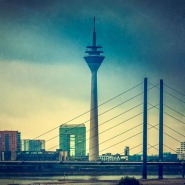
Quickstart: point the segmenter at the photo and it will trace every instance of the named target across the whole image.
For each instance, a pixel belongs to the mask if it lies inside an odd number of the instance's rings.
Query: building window
[[[75,135],[70,135],[70,156],[75,156]]]

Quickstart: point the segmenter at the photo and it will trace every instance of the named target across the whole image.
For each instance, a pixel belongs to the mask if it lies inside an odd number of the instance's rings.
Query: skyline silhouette
[[[21,132],[23,139],[29,138],[31,139],[89,110],[90,88],[90,77],[89,70],[83,60],[85,46],[92,42],[89,34],[92,29],[92,17],[97,16],[97,35],[98,41],[103,45],[106,58],[104,65],[100,70],[98,87],[99,91],[99,104],[100,104],[138,84],[143,82],[144,77],[148,77],[150,83],[155,85],[159,84],[159,80],[163,79],[165,84],[185,94],[185,88],[184,84],[185,78],[185,60],[184,44],[185,38],[185,16],[183,11],[185,6],[184,0],[163,2],[159,1],[149,1],[143,0],[142,4],[136,0],[125,2],[118,0],[114,2],[110,1],[100,1],[87,2],[84,0],[70,1],[46,1],[44,2],[32,0],[33,1],[0,1],[0,20],[1,28],[0,33],[1,37],[0,52],[0,85],[1,89],[0,96],[0,124],[1,130],[17,130]],[[185,123],[184,113],[185,109],[185,105],[166,95],[163,100],[174,109],[182,113],[178,118]],[[143,97],[139,96],[137,101],[131,102],[127,105],[114,110],[108,117],[102,116],[100,119],[100,124],[107,119],[136,105],[141,102]],[[119,98],[112,104],[108,104],[100,109],[100,113],[124,100],[128,99],[139,93],[144,89],[141,85],[137,90],[126,95],[123,99]],[[164,123],[177,130],[184,131],[184,124],[177,123],[166,115]],[[159,90],[155,87],[149,95],[149,100],[151,104],[156,105],[159,103]],[[149,123],[154,125],[158,123],[158,110],[153,109],[149,116]],[[106,124],[100,128],[100,132],[133,115],[129,114],[117,120]],[[149,137],[149,143],[153,142],[153,140],[158,138],[157,131],[154,131],[149,134],[157,137]],[[80,123],[90,118],[88,114],[75,122]],[[100,137],[101,142],[105,141],[108,136],[114,133],[108,133]],[[46,145],[50,148],[59,142],[57,139]],[[169,140],[174,150],[179,144],[179,143]],[[142,116],[137,120],[133,120],[133,124],[138,123],[142,123]],[[48,139],[59,133],[55,131],[47,136]],[[122,152],[126,145],[132,146],[132,142],[123,144]],[[115,153],[121,150],[120,146],[115,149]],[[185,96],[175,94],[182,100]],[[122,131],[130,127],[125,126],[121,127]],[[120,128],[113,130],[119,134]],[[142,107],[138,108],[135,113],[141,111]],[[166,108],[170,113],[177,114]],[[86,123],[87,129],[89,128],[89,123]],[[169,138],[164,138],[166,143]],[[172,133],[168,129],[167,133]]]

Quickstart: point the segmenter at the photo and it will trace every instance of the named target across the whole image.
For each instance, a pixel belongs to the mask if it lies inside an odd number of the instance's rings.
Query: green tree
[[[133,177],[132,178],[130,177],[126,177],[124,178],[122,177],[119,182],[118,185],[141,185],[139,181]]]

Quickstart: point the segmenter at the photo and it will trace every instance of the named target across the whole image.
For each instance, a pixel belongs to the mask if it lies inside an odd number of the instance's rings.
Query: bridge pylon
[[[160,96],[159,111],[159,162],[163,162],[163,80],[160,80]],[[163,164],[159,164],[158,173],[158,177],[159,179],[163,179]]]
[[[145,78],[144,81],[144,95],[143,110],[143,156],[142,171],[142,177],[143,179],[147,179],[147,78]]]

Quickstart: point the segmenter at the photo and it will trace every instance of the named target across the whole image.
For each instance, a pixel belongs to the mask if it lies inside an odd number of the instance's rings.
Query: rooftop
[[[59,128],[67,128],[80,127],[85,127],[85,124],[63,124],[59,126],[61,127]]]

